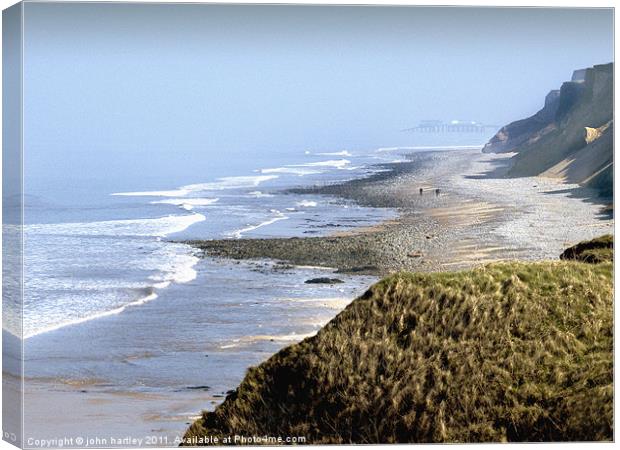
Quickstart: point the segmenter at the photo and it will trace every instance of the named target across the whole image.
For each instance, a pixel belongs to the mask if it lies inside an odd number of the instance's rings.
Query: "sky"
[[[333,150],[407,144],[408,136],[399,131],[426,119],[462,119],[500,125],[532,114],[541,107],[547,92],[570,78],[573,70],[613,60],[613,13],[611,9],[283,6],[81,3],[25,3],[24,104],[24,142],[29,173],[100,170],[103,162],[109,171],[130,177],[142,170],[158,171],[170,165],[171,157],[178,165],[208,158],[233,161],[256,153],[300,151],[306,149]]]

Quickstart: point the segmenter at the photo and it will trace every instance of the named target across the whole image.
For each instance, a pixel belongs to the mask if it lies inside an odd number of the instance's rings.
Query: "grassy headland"
[[[376,284],[333,319],[314,336],[282,350],[258,367],[251,368],[238,388],[214,412],[206,412],[187,430],[186,439],[234,435],[304,436],[309,443],[453,442],[611,440],[613,436],[613,303],[612,252],[597,251],[597,264],[584,255],[593,245],[582,245],[565,254],[563,260],[531,263],[501,262],[461,272],[393,274]],[[601,240],[611,243],[611,236]]]

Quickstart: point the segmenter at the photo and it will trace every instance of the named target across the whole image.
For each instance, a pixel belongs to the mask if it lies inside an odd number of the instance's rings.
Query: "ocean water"
[[[183,185],[176,176],[145,177],[144,184],[119,182],[112,175],[107,183],[94,176],[92,183],[60,181],[26,183],[24,240],[25,282],[23,313],[23,336],[28,338],[103,317],[121,314],[128,308],[136,308],[159,297],[172,284],[182,284],[196,279],[195,266],[199,260],[194,249],[178,241],[186,239],[237,239],[247,237],[279,237],[329,234],[359,226],[368,226],[395,215],[395,211],[366,208],[337,199],[319,196],[282,194],[284,188],[335,182],[365,176],[382,169],[377,164],[399,160],[401,152],[415,148],[386,147],[361,150],[307,151],[249,161],[234,162],[214,175],[188,175]],[[11,323],[9,318],[6,329],[19,335],[19,323]],[[138,187],[130,190],[118,189],[125,186]]]
[[[398,145],[357,149],[316,151],[306,150],[214,164],[213,172],[175,165],[139,180],[110,175],[72,173],[47,179],[26,180],[24,242],[24,289],[23,322],[19,320],[20,305],[12,304],[4,319],[4,332],[24,336],[25,413],[29,418],[28,435],[44,439],[72,431],[74,426],[97,437],[116,429],[131,435],[179,436],[200,409],[214,407],[241,381],[247,368],[260,363],[283,347],[315,333],[378,278],[369,276],[337,274],[344,283],[324,286],[304,283],[311,277],[330,276],[334,269],[315,267],[278,268],[269,260],[241,261],[200,257],[194,248],[182,242],[189,239],[232,239],[326,235],[375,224],[399,214],[393,209],[363,207],[346,200],[328,196],[290,194],[286,188],[332,183],[366,176],[385,169],[381,164],[406,160],[408,153],[456,146],[450,141],[445,145]],[[68,408],[63,421],[49,421],[58,403]],[[458,141],[456,147],[479,143]]]
[[[178,241],[189,239],[238,239],[248,237],[316,236],[373,224],[395,215],[397,211],[362,207],[337,198],[283,193],[286,188],[330,183],[366,176],[382,169],[379,164],[402,160],[404,152],[430,150],[443,140],[433,137],[415,145],[358,149],[309,150],[284,152],[229,160],[213,155],[213,171],[198,170],[190,165],[171,162],[169,170],[146,174],[142,179],[128,179],[102,168],[98,173],[50,173],[49,177],[25,179],[24,285],[23,324],[19,322],[19,314],[7,314],[4,330],[19,336],[22,324],[25,339],[104,317],[121,314],[128,308],[137,308],[156,299],[173,284],[184,284],[196,279],[195,266],[199,260],[194,249]],[[451,144],[477,145],[478,136],[450,136]],[[21,305],[11,305],[17,311]]]

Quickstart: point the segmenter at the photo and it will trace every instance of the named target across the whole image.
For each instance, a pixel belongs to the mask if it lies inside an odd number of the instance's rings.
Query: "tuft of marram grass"
[[[613,288],[611,263],[589,264],[573,261],[553,261],[538,263],[498,263],[463,272],[421,274],[401,273],[389,277],[372,286],[314,336],[282,350],[257,367],[249,369],[243,383],[213,412],[205,412],[187,431],[185,437],[244,435],[304,436],[309,443],[497,442],[502,441],[596,441],[613,439]]]
[[[608,234],[591,240],[581,242],[565,250],[560,256],[561,259],[568,260],[576,260],[594,264],[609,261],[609,262],[613,261],[613,236]]]

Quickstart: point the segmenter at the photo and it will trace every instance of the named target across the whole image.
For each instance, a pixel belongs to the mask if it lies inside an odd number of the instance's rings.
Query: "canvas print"
[[[613,170],[614,10],[610,8],[463,7],[59,2],[21,2],[3,10],[3,439],[22,448],[118,448],[183,446],[613,441]]]

